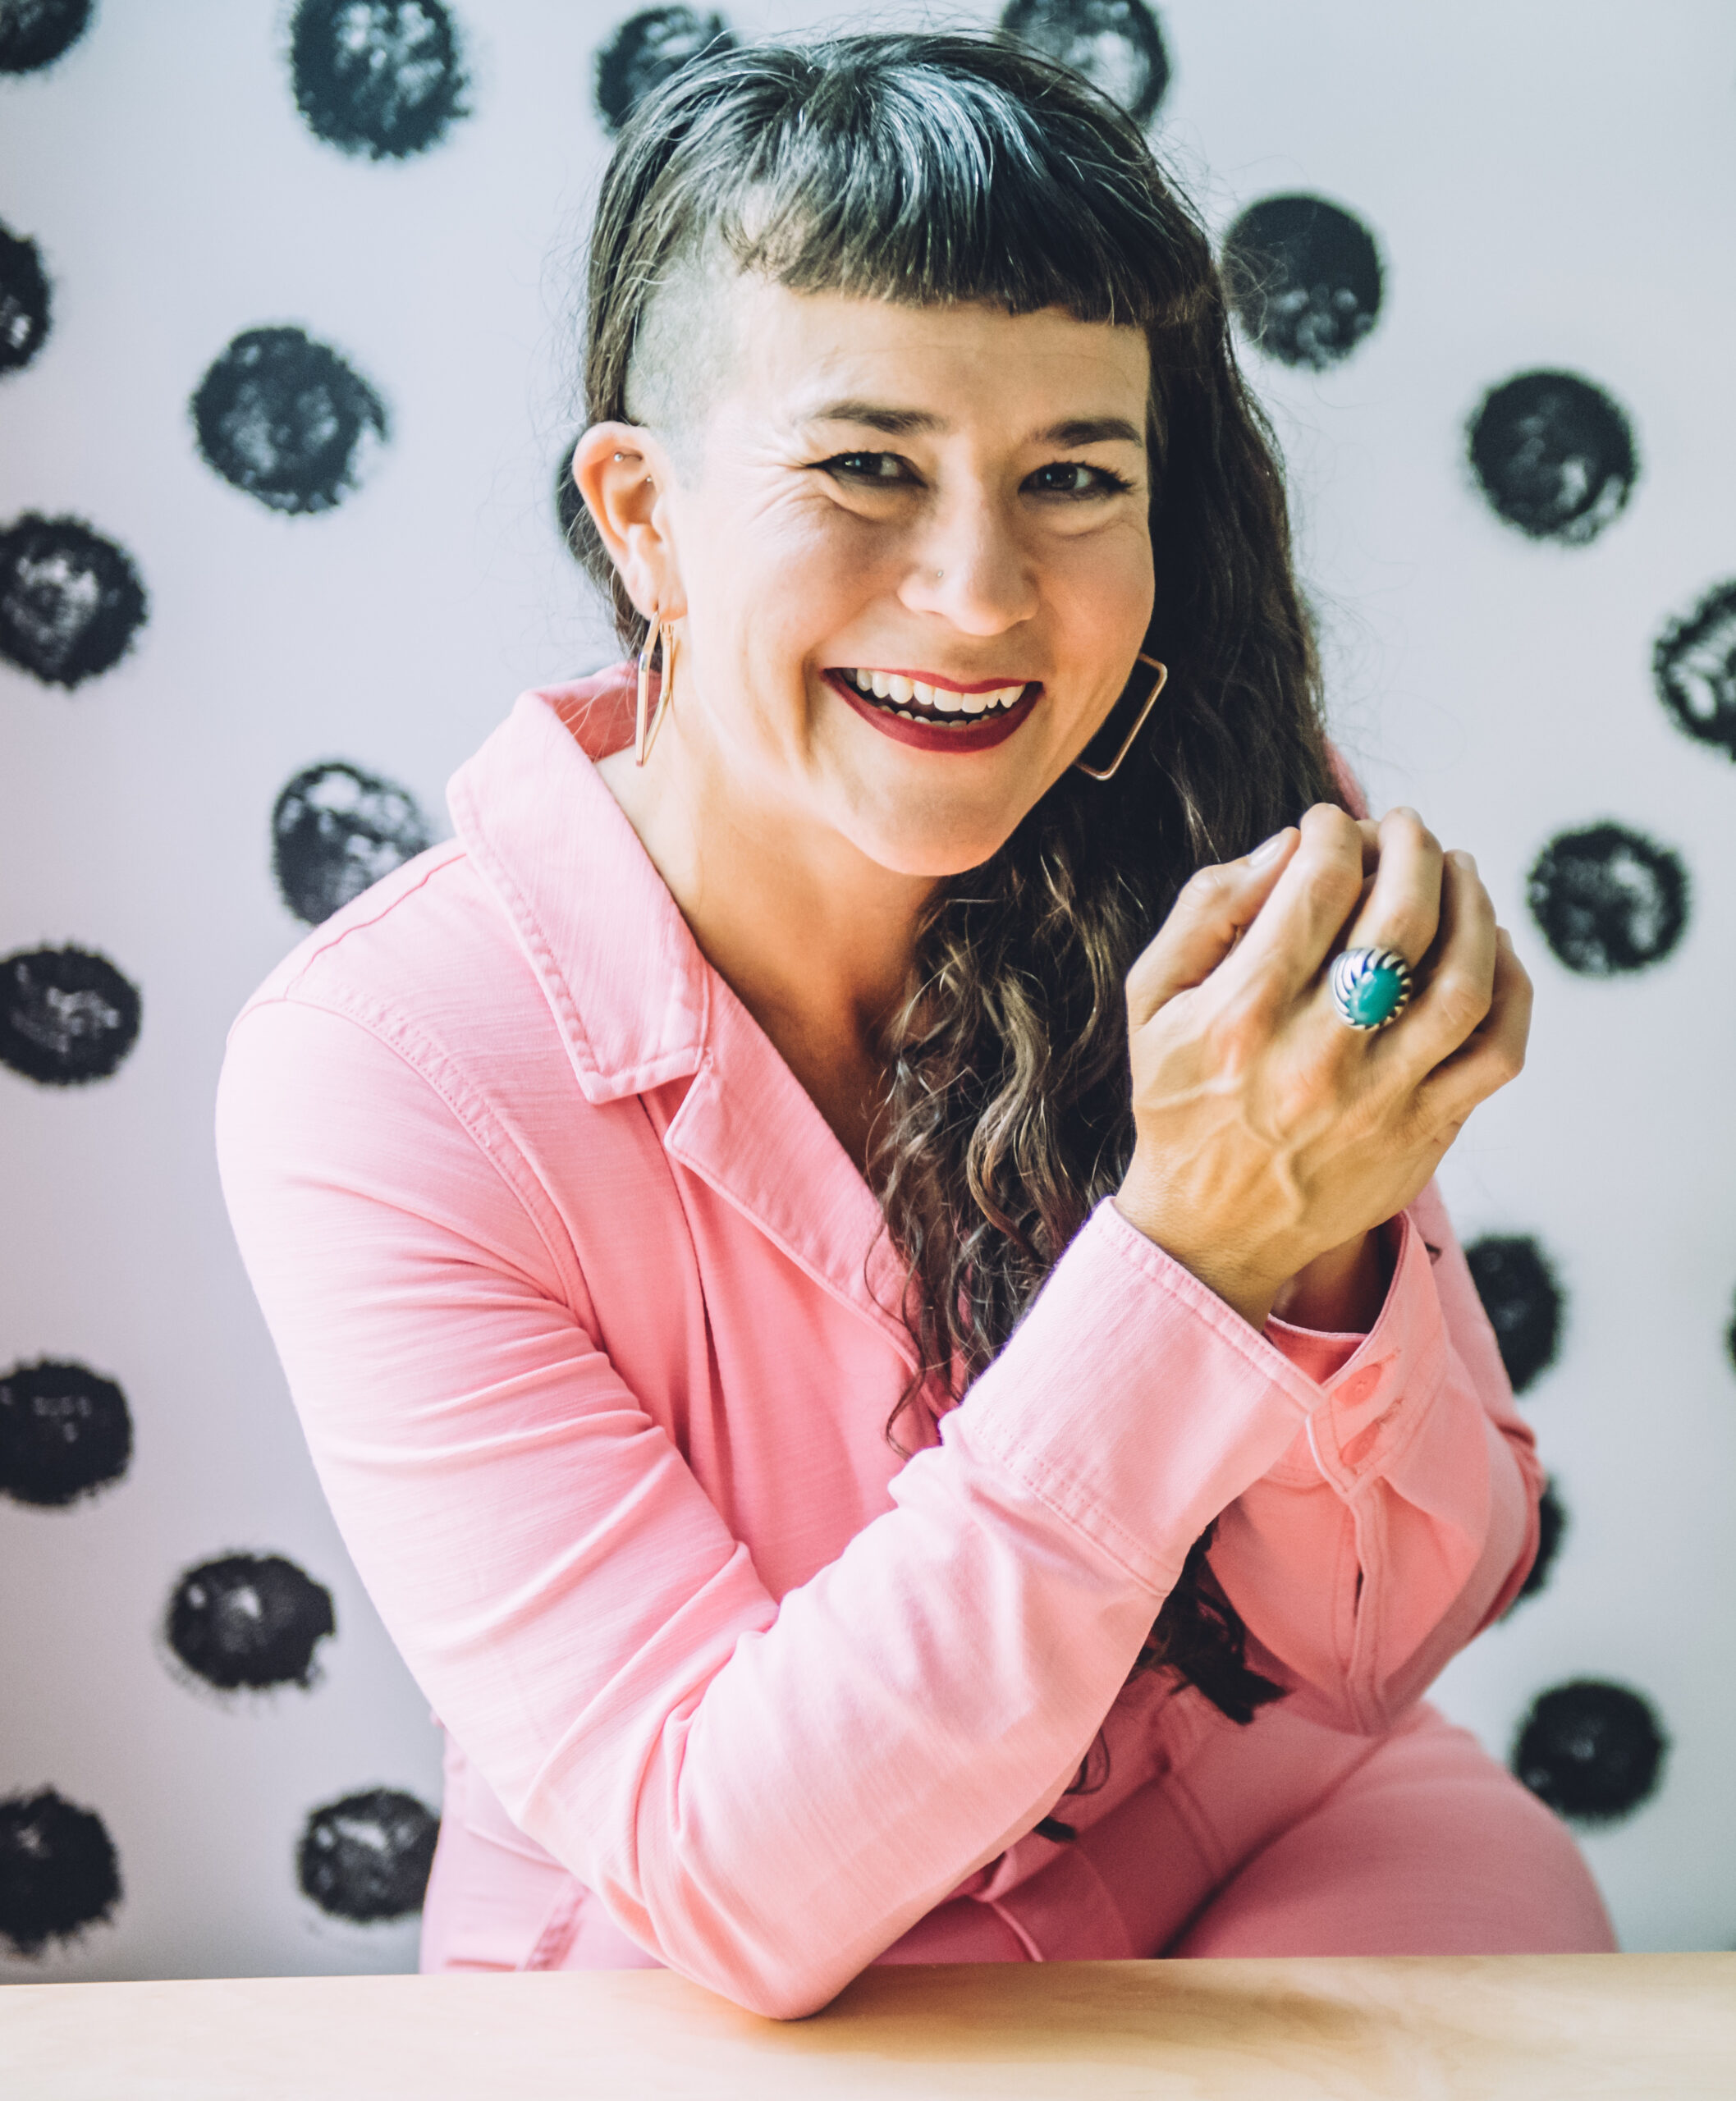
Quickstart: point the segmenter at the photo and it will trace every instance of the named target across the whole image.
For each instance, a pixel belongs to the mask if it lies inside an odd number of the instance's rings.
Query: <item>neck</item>
[[[599,770],[671,891],[703,954],[730,985],[812,1097],[858,1166],[865,1167],[885,1080],[882,1032],[905,995],[919,915],[933,885],[931,878],[897,874],[874,863],[811,812],[731,770],[722,753],[680,730],[680,708],[672,708],[646,767],[636,767],[630,748],[603,759]]]

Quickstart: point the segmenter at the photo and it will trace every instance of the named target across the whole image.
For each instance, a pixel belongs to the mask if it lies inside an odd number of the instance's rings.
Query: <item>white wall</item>
[[[316,760],[341,758],[405,785],[443,831],[442,784],[527,684],[602,661],[608,643],[553,526],[549,481],[570,427],[560,385],[575,235],[606,148],[589,98],[593,52],[630,9],[508,0],[460,6],[473,108],[437,149],[401,163],[346,158],[309,135],[288,91],[283,14],[268,0],[102,0],[93,28],[53,69],[0,82],[0,222],[39,243],[54,286],[52,335],[28,368],[0,378],[0,529],[22,511],[78,514],[131,551],[150,594],[150,619],[119,666],[69,693],[0,664],[0,954],[68,942],[102,951],[143,990],[141,1037],[112,1079],[52,1089],[0,1070],[0,1366],[77,1359],[125,1388],[137,1445],[122,1481],[62,1510],[0,1504],[0,1796],[48,1785],[103,1817],[125,1890],[112,1920],[30,1961],[0,1952],[0,1979],[411,1967],[416,1924],[346,1925],[299,1894],[291,1854],[311,1806],[378,1784],[439,1800],[436,1733],[346,1563],[224,1222],[208,1130],[227,1023],[300,931],[273,886],[268,822],[284,782]],[[1387,268],[1379,325],[1345,363],[1317,377],[1248,356],[1293,463],[1304,570],[1326,623],[1336,730],[1378,803],[1414,800],[1450,842],[1473,848],[1540,987],[1532,1066],[1467,1132],[1446,1177],[1461,1230],[1537,1234],[1570,1292],[1560,1362],[1526,1399],[1572,1517],[1550,1584],[1448,1671],[1441,1697],[1501,1754],[1537,1691],[1579,1675],[1628,1682],[1655,1702],[1674,1746],[1656,1799],[1587,1846],[1629,1948],[1709,1947],[1736,1939],[1736,1833],[1726,1802],[1736,1714],[1736,1534],[1725,1518],[1736,1455],[1736,1394],[1722,1338],[1736,1281],[1730,1067],[1736,896],[1730,761],[1673,729],[1650,689],[1649,649],[1662,622],[1736,567],[1731,245],[1736,192],[1736,17],[1715,1],[1399,10],[1367,0],[1174,0],[1161,14],[1175,76],[1155,130],[1220,228],[1257,196],[1303,189],[1345,204],[1376,233]],[[356,494],[323,516],[277,515],[218,478],[195,451],[187,398],[238,331],[284,322],[336,345],[387,400],[393,435]],[[1642,469],[1628,511],[1584,549],[1534,543],[1493,518],[1464,469],[1463,421],[1490,385],[1541,365],[1564,365],[1605,385],[1634,420]],[[1692,876],[1692,919],[1670,960],[1628,978],[1577,979],[1552,959],[1523,909],[1524,872],[1550,835],[1610,815],[1675,846]],[[283,1554],[332,1591],[338,1625],[317,1683],[223,1699],[167,1667],[156,1629],[178,1573],[228,1549]],[[735,7],[746,34],[817,22],[818,9]]]

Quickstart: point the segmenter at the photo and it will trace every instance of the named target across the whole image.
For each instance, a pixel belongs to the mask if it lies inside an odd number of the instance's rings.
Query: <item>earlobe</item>
[[[662,488],[668,472],[654,436],[643,428],[622,423],[604,423],[588,428],[574,447],[572,476],[604,546],[636,605],[644,612],[661,606],[666,618],[679,617],[680,588]]]

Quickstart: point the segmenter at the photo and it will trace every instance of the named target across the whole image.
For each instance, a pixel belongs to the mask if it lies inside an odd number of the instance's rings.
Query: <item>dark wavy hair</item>
[[[908,1268],[907,1305],[922,1363],[886,1430],[909,1409],[943,1412],[992,1361],[1092,1207],[1120,1184],[1134,1147],[1124,977],[1198,865],[1238,856],[1318,802],[1340,800],[1321,722],[1316,651],[1294,578],[1284,485],[1270,430],[1236,368],[1224,289],[1200,220],[1161,171],[1134,121],[1077,76],[1003,39],[914,33],[713,52],[694,62],[642,104],[622,133],[603,182],[589,259],[585,388],[588,420],[626,420],[629,370],[657,290],[707,251],[791,288],[923,305],[982,301],[1016,314],[1058,308],[1083,321],[1140,327],[1149,340],[1155,605],[1144,648],[1170,667],[1163,697],[1115,778],[1103,784],[1070,769],[986,863],[939,885],[921,922],[907,997],[885,1032],[888,1084],[870,1167],[891,1234]],[[1238,1721],[1280,1691],[1245,1664],[1245,1628],[1211,1572],[1207,1530],[1161,1610],[1139,1664],[1173,1668]],[[586,517],[575,543],[635,649],[645,628]],[[1119,709],[1103,732],[1110,750],[1126,727]],[[1056,1403],[1090,1417],[1088,1392]]]

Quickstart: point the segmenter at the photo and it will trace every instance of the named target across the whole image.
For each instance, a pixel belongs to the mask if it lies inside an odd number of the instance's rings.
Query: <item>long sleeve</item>
[[[775,1598],[671,1440],[616,1369],[560,1217],[505,1118],[447,1054],[358,998],[345,1011],[281,995],[257,1001],[236,1025],[218,1099],[219,1158],[232,1219],[327,1495],[360,1573],[421,1687],[515,1821],[596,1893],[622,1929],[659,1959],[753,2008],[783,2016],[810,2012],[1053,1805],[1112,1703],[1190,1543],[1211,1518],[1260,1484],[1322,1405],[1322,1389],[1105,1205],[1086,1225],[995,1365],[891,1484],[891,1503],[810,1579]],[[1340,1389],[1321,1439],[1335,1484],[1368,1462],[1344,1449],[1356,1412]],[[1465,1559],[1456,1504],[1442,1517],[1443,1568]],[[1427,1458],[1381,1464],[1420,1498]],[[635,1197],[599,1174],[585,1201],[619,1208]]]
[[[1402,1217],[1395,1274],[1379,1318],[1367,1337],[1323,1337],[1272,1324],[1269,1332],[1326,1395],[1290,1451],[1223,1514],[1212,1553],[1213,1569],[1251,1632],[1250,1660],[1288,1686],[1303,1709],[1340,1728],[1370,1734],[1390,1726],[1461,1647],[1512,1601],[1536,1554],[1542,1476],[1530,1430],[1518,1415],[1495,1341],[1442,1203],[1432,1184]]]

